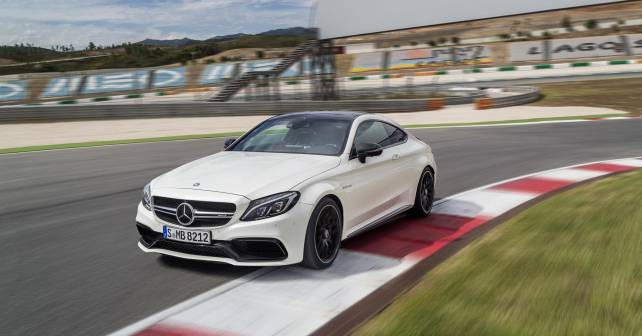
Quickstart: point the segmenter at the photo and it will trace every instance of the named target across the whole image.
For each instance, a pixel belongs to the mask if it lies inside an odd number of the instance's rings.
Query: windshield
[[[351,124],[351,120],[347,120],[305,116],[294,116],[289,118],[282,117],[266,121],[245,136],[229,150],[234,151],[259,152],[290,153],[324,155],[340,155],[344,148]]]

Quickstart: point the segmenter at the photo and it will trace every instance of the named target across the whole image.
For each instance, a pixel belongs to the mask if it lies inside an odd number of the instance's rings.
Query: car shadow
[[[185,259],[166,255],[161,255],[156,259],[161,266],[169,268],[176,269],[193,273],[197,273],[207,275],[218,275],[225,274],[230,275],[235,274],[242,275],[253,271],[261,267],[237,267],[228,264],[209,261],[205,261]]]

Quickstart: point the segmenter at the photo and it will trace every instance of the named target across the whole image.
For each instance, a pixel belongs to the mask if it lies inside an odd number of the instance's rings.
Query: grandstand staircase
[[[299,45],[286,56],[283,60],[270,70],[260,71],[249,71],[244,73],[240,76],[230,82],[221,89],[216,96],[210,99],[210,101],[217,102],[224,102],[230,99],[241,90],[249,85],[254,81],[263,78],[276,78],[297,62],[301,60],[305,55],[311,53],[318,44],[318,40],[309,40]]]

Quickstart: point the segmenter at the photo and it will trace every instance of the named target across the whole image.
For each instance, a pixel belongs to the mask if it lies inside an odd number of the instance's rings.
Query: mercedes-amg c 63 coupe
[[[329,267],[335,259],[342,241],[381,224],[408,210],[415,216],[429,216],[432,207],[437,169],[430,146],[406,132],[394,122],[382,116],[352,112],[304,112],[271,117],[237,139],[228,139],[225,143],[225,150],[181,166],[152,180],[144,189],[136,218],[137,228],[141,236],[138,246],[145,252],[154,252],[176,257],[252,266],[271,266],[301,263],[308,267],[318,269]]]

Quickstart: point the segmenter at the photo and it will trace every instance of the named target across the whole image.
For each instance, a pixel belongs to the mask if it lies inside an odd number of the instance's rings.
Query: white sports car
[[[301,263],[308,267],[319,269],[327,267],[333,263],[343,240],[372,228],[407,210],[418,216],[428,216],[432,208],[437,168],[430,147],[407,132],[394,122],[381,116],[352,112],[307,112],[281,115],[266,120],[238,139],[227,139],[224,151],[189,163],[158,177],[145,187],[136,218],[140,239],[138,245],[144,252],[155,252],[176,257],[252,266],[271,266]]]

